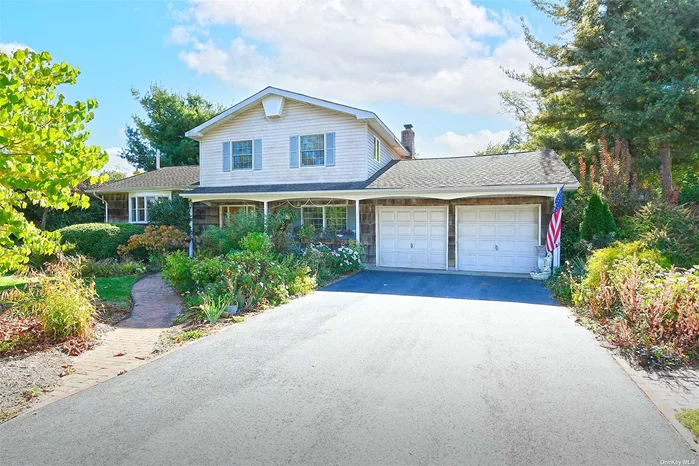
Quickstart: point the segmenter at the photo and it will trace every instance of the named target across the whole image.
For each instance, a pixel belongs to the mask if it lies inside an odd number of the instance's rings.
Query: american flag
[[[554,208],[548,228],[546,242],[546,251],[551,253],[560,245],[561,225],[561,220],[563,200],[563,187],[561,187],[554,201]]]

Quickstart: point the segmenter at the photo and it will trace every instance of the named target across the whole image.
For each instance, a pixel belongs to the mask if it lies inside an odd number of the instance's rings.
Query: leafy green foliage
[[[527,84],[532,90],[524,94],[502,93],[503,105],[515,115],[526,128],[526,142],[540,147],[551,147],[561,154],[572,168],[579,154],[590,159],[598,139],[602,134],[615,135],[629,142],[637,165],[656,182],[661,181],[666,198],[672,199],[672,160],[688,163],[687,156],[694,150],[695,134],[699,133],[699,118],[695,109],[699,106],[699,81],[696,77],[696,63],[699,56],[699,42],[695,25],[699,20],[699,3],[693,0],[658,1],[652,0],[619,1],[605,0],[584,0],[580,1],[534,2],[536,6],[567,32],[556,42],[548,44],[538,40],[524,24],[525,37],[531,50],[549,63],[545,65],[532,65],[528,73],[520,74],[509,72],[510,76]],[[657,180],[659,164],[663,176]],[[651,154],[657,150],[657,159]]]
[[[255,211],[251,212],[240,210],[233,215],[226,218],[222,227],[211,226],[202,234],[203,253],[213,255],[227,254],[233,251],[241,249],[240,242],[242,238],[251,233],[264,233],[264,220],[263,215]]]
[[[682,267],[690,267],[699,263],[699,211],[691,207],[654,202],[646,205],[640,209],[625,223],[625,235],[632,239],[640,241],[648,247],[656,249],[665,255],[676,265]]]
[[[135,89],[131,90],[134,99],[138,101],[147,117],[133,116],[133,126],[126,127],[127,146],[119,155],[141,170],[150,171],[155,170],[155,153],[160,152],[162,166],[198,165],[198,143],[184,136],[186,132],[208,120],[223,110],[221,106],[210,102],[200,95],[190,92],[184,95],[171,92],[154,83],[144,95]]]
[[[35,275],[36,280],[27,283],[25,288],[12,290],[4,296],[4,300],[15,312],[26,316],[31,315],[36,316],[41,323],[46,334],[52,338],[58,340],[76,336],[85,336],[90,330],[90,320],[96,309],[94,303],[96,295],[93,283],[87,283],[79,276],[77,268],[61,257],[58,262],[47,266],[46,272]]]
[[[190,233],[190,222],[189,201],[178,195],[174,195],[171,199],[162,199],[148,206],[149,225],[157,226],[173,226],[189,235]]]
[[[88,224],[79,224],[66,227],[57,231],[63,244],[69,243],[75,246],[75,250],[78,254],[82,254],[98,260],[118,257],[117,249],[121,245],[126,244],[131,236],[143,233],[143,227],[137,225],[127,224],[90,223]]]
[[[616,225],[612,214],[607,203],[603,201],[597,193],[593,193],[590,197],[586,208],[585,209],[583,219],[580,225],[580,235],[582,239],[591,240],[597,235],[611,233],[618,234],[619,231]]]
[[[81,276],[85,278],[92,277],[118,277],[134,275],[143,275],[146,271],[146,267],[142,262],[125,260],[126,261],[118,261],[113,258],[104,259],[99,261],[89,258],[85,258],[81,262],[80,268]]]
[[[226,295],[214,296],[210,294],[205,294],[203,298],[203,302],[200,306],[200,309],[205,317],[211,325],[215,324],[226,310],[231,301],[230,297]]]
[[[84,102],[66,103],[64,95],[55,93],[58,85],[76,83],[79,71],[65,63],[55,64],[47,52],[37,53],[27,50],[17,50],[10,56],[0,52],[0,166],[2,170],[0,181],[0,273],[21,268],[29,259],[30,253],[51,254],[59,249],[59,234],[43,231],[28,221],[23,212],[29,205],[45,208],[65,210],[71,207],[89,207],[89,197],[71,190],[84,180],[99,181],[100,177],[91,177],[91,173],[98,171],[108,161],[108,154],[99,147],[87,145],[89,133],[84,127],[93,117],[97,102],[91,99]]]
[[[614,245],[594,251],[588,260],[585,267],[586,274],[582,284],[585,289],[592,291],[599,287],[605,277],[608,277],[617,260],[634,257],[658,265],[663,268],[669,268],[672,264],[662,253],[656,250],[646,248],[644,244],[640,242],[622,243],[617,241]]]
[[[172,339],[178,342],[189,341],[201,338],[203,335],[201,331],[197,329],[186,331],[171,336],[171,340]]]
[[[678,198],[678,203],[682,204],[691,203],[699,205],[699,177],[694,171],[688,171],[680,182],[680,192]]]

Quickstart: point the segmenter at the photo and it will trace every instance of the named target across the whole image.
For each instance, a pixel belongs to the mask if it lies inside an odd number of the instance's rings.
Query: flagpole
[[[562,216],[563,214],[561,210],[560,226],[559,229],[560,229],[560,233],[558,245],[555,248],[553,252],[553,263],[552,265],[554,269],[559,268],[560,266],[561,245],[562,233]],[[564,185],[559,189],[563,192]],[[556,195],[558,195],[558,191],[556,191]]]

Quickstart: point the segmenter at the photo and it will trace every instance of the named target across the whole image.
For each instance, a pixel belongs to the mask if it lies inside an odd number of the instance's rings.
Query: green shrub
[[[264,233],[254,232],[248,234],[240,240],[240,249],[246,251],[254,253],[269,254],[273,253],[273,246],[270,237]]]
[[[178,195],[174,195],[171,199],[161,199],[153,203],[148,206],[148,214],[149,224],[157,227],[162,226],[173,226],[189,235],[190,233],[190,210],[189,201],[183,198]]]
[[[80,265],[80,270],[81,276],[85,278],[94,277],[112,277],[134,275],[141,275],[145,273],[146,267],[142,262],[129,260],[119,261],[113,258],[104,259],[99,261],[89,258],[85,258]]]
[[[551,291],[554,298],[563,304],[569,306],[573,305],[573,290],[577,283],[579,283],[585,273],[585,262],[581,258],[577,258],[570,261],[566,261],[565,267],[560,267],[554,270],[551,276],[545,283],[546,287]]]
[[[225,220],[223,227],[210,226],[202,235],[202,240],[203,252],[209,255],[224,255],[236,250],[240,250],[240,240],[250,233],[264,233],[264,219],[262,215],[256,212],[247,212],[241,210]]]
[[[143,227],[137,225],[127,224],[92,223],[68,226],[57,231],[61,234],[61,242],[65,244],[69,243],[75,246],[75,252],[88,256],[98,260],[118,257],[117,249],[121,245],[125,245],[132,235],[143,233]]]
[[[561,260],[564,262],[581,256],[585,256],[590,253],[581,251],[578,245],[580,238],[580,228],[584,215],[585,208],[589,201],[588,195],[582,188],[574,192],[564,192],[561,238]]]
[[[618,234],[618,229],[616,225],[612,214],[607,203],[603,201],[597,193],[593,193],[590,197],[584,212],[584,216],[580,226],[580,236],[582,239],[589,240],[593,239],[596,235],[613,233]]]
[[[680,181],[680,191],[677,202],[681,204],[691,203],[699,205],[699,177],[694,171],[688,171]]]
[[[171,339],[179,342],[193,340],[197,339],[202,337],[203,335],[200,330],[195,329],[193,330],[185,331],[171,336]]]
[[[691,207],[655,202],[644,206],[633,216],[627,219],[624,224],[625,236],[642,242],[649,248],[657,249],[667,256],[675,265],[687,268],[699,263],[699,211]]]
[[[165,262],[162,269],[162,275],[180,294],[191,293],[196,290],[196,283],[192,275],[192,267],[194,263],[193,259],[189,258],[187,253],[183,251],[177,251],[166,256]]]
[[[585,267],[586,275],[582,283],[583,287],[592,290],[600,286],[603,276],[608,277],[610,271],[614,266],[615,261],[628,258],[635,256],[642,260],[645,260],[659,265],[664,268],[670,268],[671,262],[661,252],[653,249],[648,249],[642,242],[633,242],[627,243],[617,242],[611,246],[594,251],[588,260]]]

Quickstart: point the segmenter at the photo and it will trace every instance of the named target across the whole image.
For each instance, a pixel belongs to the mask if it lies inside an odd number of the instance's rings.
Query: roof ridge
[[[512,152],[493,154],[482,154],[464,155],[452,156],[430,157],[407,159],[403,159],[400,161],[418,161],[431,160],[454,159],[471,158],[496,156],[503,155],[515,155],[529,153],[533,153],[546,152],[552,149],[538,149],[536,150],[522,151]]]

